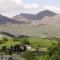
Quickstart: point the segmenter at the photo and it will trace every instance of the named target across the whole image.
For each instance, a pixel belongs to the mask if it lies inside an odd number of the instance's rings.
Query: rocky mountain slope
[[[21,14],[16,16],[11,19],[4,16],[0,16],[0,31],[4,32],[8,32],[13,34],[16,35],[26,35],[30,36],[43,37],[60,37],[60,15],[57,14],[48,10],[44,10],[46,11],[43,11],[35,15],[33,14]],[[1,19],[1,17],[2,17],[2,18]],[[3,18],[4,18],[4,19],[3,20]],[[1,21],[2,21],[2,22],[1,23]]]

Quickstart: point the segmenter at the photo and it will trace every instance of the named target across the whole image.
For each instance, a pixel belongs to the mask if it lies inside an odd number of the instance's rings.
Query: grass
[[[57,43],[57,40],[55,39],[52,40],[40,38],[38,37],[31,37],[29,38],[28,39],[28,40],[33,48],[37,48],[39,46],[43,48],[43,47],[46,48],[50,47],[55,43]],[[19,41],[14,41],[13,39],[9,39],[9,40],[1,44],[0,45],[0,49],[3,45],[4,46],[10,47],[12,45],[13,46],[17,44],[21,44],[21,42]]]
[[[0,45],[0,49],[3,45],[4,46],[10,47],[12,45],[13,46],[17,44],[22,44],[18,41],[9,40],[7,41],[3,44]]]
[[[55,40],[51,40],[38,38],[28,38],[29,41],[32,47],[37,48],[38,46],[45,47],[47,48],[51,46],[55,43],[57,43],[57,41]]]

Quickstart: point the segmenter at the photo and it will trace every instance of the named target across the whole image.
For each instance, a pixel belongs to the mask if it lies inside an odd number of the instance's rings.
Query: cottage
[[[32,47],[29,45],[25,45],[25,46],[27,50],[31,50]]]

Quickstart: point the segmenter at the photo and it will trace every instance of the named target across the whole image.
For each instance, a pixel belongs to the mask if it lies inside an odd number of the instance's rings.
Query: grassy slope
[[[13,46],[17,44],[22,44],[18,41],[9,40],[4,43],[0,45],[0,49],[3,45],[4,46],[10,47],[12,45]]]
[[[32,47],[37,48],[38,44],[39,45],[42,47],[46,47],[47,48],[53,45],[53,43],[58,43],[56,42],[58,41],[54,40],[43,39],[37,38],[29,38],[29,42],[30,42]]]
[[[50,39],[45,39],[37,37],[31,37],[29,38],[28,39],[28,40],[33,48],[37,48],[38,44],[39,45],[42,47],[46,47],[47,48],[51,46],[52,46],[53,43],[57,43],[56,39],[48,40]],[[12,45],[21,44],[21,42],[19,41],[14,41],[14,40],[10,38],[11,39],[7,39],[9,40],[4,42],[6,43],[0,44],[0,47],[5,46],[10,47]]]

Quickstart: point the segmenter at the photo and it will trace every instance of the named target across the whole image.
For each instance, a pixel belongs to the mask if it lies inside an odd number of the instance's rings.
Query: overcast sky
[[[60,13],[60,0],[0,0],[0,14],[1,14],[5,16],[12,17],[18,14],[23,13],[34,13],[34,14],[39,12],[43,10],[47,10],[46,9],[56,12],[56,13]]]

